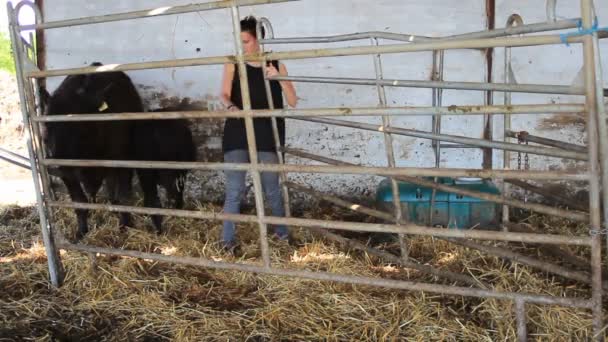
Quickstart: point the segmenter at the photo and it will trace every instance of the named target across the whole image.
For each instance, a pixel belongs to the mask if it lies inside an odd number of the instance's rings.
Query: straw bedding
[[[513,306],[510,302],[385,289],[173,265],[129,258],[99,256],[93,262],[85,253],[61,251],[67,273],[64,286],[56,290],[49,286],[44,249],[39,234],[36,211],[32,208],[7,207],[0,210],[0,340],[63,341],[91,340],[108,341],[153,341],[170,340],[193,341],[360,340],[467,341],[513,340],[516,336]],[[84,242],[97,246],[133,249],[148,252],[210,258],[217,260],[259,263],[256,224],[240,224],[238,229],[242,247],[239,256],[227,255],[217,248],[217,240],[221,230],[221,222],[174,218],[166,219],[166,234],[156,236],[144,217],[135,217],[137,229],[118,231],[116,214],[93,212],[90,219],[93,229]],[[410,237],[411,256],[421,262],[442,269],[465,273],[489,284],[496,290],[517,291],[556,296],[590,296],[588,286],[540,272],[435,239]],[[346,274],[449,283],[418,272],[391,265],[358,251],[346,250],[330,242],[323,241],[301,229],[294,229],[295,242],[291,244],[271,240],[272,262],[281,266]],[[528,305],[528,329],[532,340],[587,340],[591,333],[591,313],[587,310],[548,306]],[[584,232],[585,226],[545,217],[531,216],[525,220],[538,230],[574,234]],[[304,212],[304,217],[332,219],[364,220],[339,209],[325,207]],[[55,211],[56,226],[69,237],[74,234],[75,217],[70,210]],[[393,252],[398,251],[397,244],[376,242],[361,233],[348,236]],[[510,243],[511,248],[530,255],[538,255],[535,247]],[[198,209],[220,211],[219,206],[199,205]],[[574,250],[578,255],[587,257],[585,249]]]

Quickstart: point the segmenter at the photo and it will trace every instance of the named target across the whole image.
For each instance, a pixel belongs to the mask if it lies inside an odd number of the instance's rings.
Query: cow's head
[[[107,96],[112,87],[112,83],[105,77],[95,74],[80,75],[68,76],[56,90],[51,94],[43,87],[40,88],[41,109],[45,115],[88,114],[94,114],[109,111],[109,104],[106,102]],[[41,134],[47,147],[47,152],[52,156],[55,144],[58,135],[71,134],[70,132],[77,123],[69,124],[58,122],[53,122],[41,126]]]
[[[45,115],[83,114],[93,114],[106,111],[109,105],[106,102],[107,94],[110,90],[113,84],[103,84],[90,79],[95,75],[79,75],[80,81],[74,89],[64,89],[60,88],[55,91],[52,96],[48,96],[44,106],[43,106]]]
[[[74,112],[80,114],[80,113],[91,114],[106,112],[110,107],[106,101],[109,93],[113,85],[112,83],[107,84],[103,82],[93,82],[88,79],[94,77],[94,75],[85,75],[86,77],[84,84],[77,89],[77,98],[80,102],[82,107],[87,109],[80,112]]]

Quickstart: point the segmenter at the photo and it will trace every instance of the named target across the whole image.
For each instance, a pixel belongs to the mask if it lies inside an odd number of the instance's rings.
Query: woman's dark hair
[[[248,16],[246,17],[240,21],[241,32],[246,32],[250,33],[253,37],[257,38],[257,32],[256,28],[257,24],[257,19],[253,16]],[[265,31],[263,27],[261,29],[261,37],[264,38],[265,36]]]

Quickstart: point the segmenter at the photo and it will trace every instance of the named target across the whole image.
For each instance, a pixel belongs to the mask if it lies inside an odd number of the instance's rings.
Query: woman
[[[244,119],[228,118],[225,123],[222,143],[225,163],[249,163],[249,156]],[[271,120],[270,118],[254,118],[254,125],[258,158],[259,163],[278,163]],[[232,63],[224,65],[221,100],[227,110],[235,111],[242,110],[242,100],[238,67]],[[240,213],[240,204],[245,191],[246,171],[225,171],[226,179],[226,188],[224,208],[225,213]],[[264,82],[264,77],[261,63],[248,62],[246,65],[252,109],[269,109]],[[281,216],[285,215],[279,183],[278,173],[262,172],[261,177],[263,190],[267,201],[270,205],[273,216]],[[295,107],[297,103],[296,91],[290,81],[271,81],[270,85],[274,107],[278,109],[283,108],[283,93],[290,107]],[[256,18],[249,16],[240,21],[241,31],[241,37],[244,53],[250,54],[259,53],[260,47],[256,33]],[[230,221],[224,221],[222,241],[225,249],[232,251],[237,245],[235,237],[235,223]],[[280,75],[287,76],[287,70],[285,66],[277,61],[270,61],[266,69],[266,78]],[[277,122],[281,147],[285,144],[285,120],[277,117]],[[275,227],[275,235],[280,239],[288,240],[288,232],[286,227],[282,225]]]

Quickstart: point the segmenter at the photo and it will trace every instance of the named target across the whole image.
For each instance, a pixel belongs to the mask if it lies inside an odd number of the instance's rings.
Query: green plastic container
[[[433,217],[432,226],[440,226],[461,229],[467,229],[475,227],[492,229],[498,227],[500,211],[500,205],[473,197],[458,195],[437,190],[435,197],[435,204],[433,208]],[[404,217],[410,222],[422,225],[429,225],[429,212],[433,189],[406,182],[399,182],[399,188],[400,200]],[[500,191],[491,181],[479,179],[467,179],[438,178],[438,183],[458,188],[491,194],[500,195]],[[389,179],[385,179],[379,184],[376,195],[376,201],[381,208],[392,212],[393,206],[392,187]],[[426,180],[433,181],[433,178],[426,177]]]

